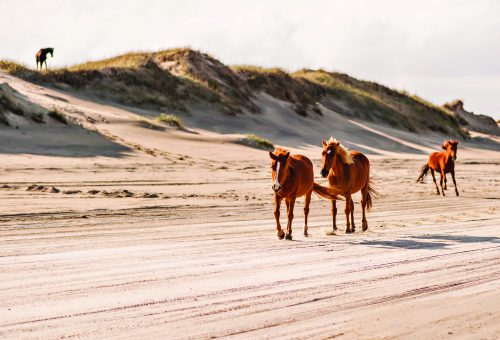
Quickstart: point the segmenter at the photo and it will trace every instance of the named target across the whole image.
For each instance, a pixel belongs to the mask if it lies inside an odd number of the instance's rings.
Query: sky
[[[248,64],[273,67],[278,66],[290,71],[306,68],[344,72],[361,79],[379,82],[392,88],[407,90],[439,105],[457,98],[465,100],[465,108],[476,113],[485,113],[500,120],[500,1],[490,0],[412,0],[364,0],[302,0],[144,0],[140,1],[124,0],[0,0],[0,59],[10,59],[35,68],[34,54],[40,47],[55,47],[55,57],[48,61],[49,66],[67,66],[82,62],[110,57],[129,51],[153,51],[177,47],[190,47],[210,54],[226,64]]]

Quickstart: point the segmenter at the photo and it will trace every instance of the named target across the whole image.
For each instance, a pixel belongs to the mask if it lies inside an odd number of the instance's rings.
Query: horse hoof
[[[459,196],[459,192],[457,190],[456,192],[456,196]]]
[[[346,234],[350,234],[354,232],[353,231],[349,229],[346,229]]]
[[[309,236],[307,231],[306,232],[305,231],[303,235],[305,236],[303,237],[308,237]]]
[[[325,234],[329,236],[337,235],[336,232],[336,230],[327,230],[326,229]]]
[[[292,234],[290,233],[291,234],[286,234],[285,238],[288,240],[292,240]]]
[[[365,220],[363,223],[362,221],[362,231],[366,231],[368,228],[368,224]]]
[[[285,233],[283,231],[282,233],[277,235],[279,237],[277,238],[281,240],[285,237]]]

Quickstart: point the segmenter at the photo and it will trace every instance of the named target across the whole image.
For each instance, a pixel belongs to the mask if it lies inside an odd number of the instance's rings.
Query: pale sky
[[[464,98],[466,108],[477,113],[484,113],[500,119],[500,1],[476,0],[352,1],[290,0],[141,0],[0,0],[0,59],[10,59],[35,67],[34,55],[40,47],[55,47],[55,58],[48,61],[49,66],[66,66],[81,62],[109,57],[130,51],[152,51],[176,47],[189,47],[209,53],[226,64],[251,64],[265,66],[279,66],[291,71],[303,68],[319,68],[347,73],[358,78],[380,82],[393,88],[403,89],[438,104],[457,98]]]

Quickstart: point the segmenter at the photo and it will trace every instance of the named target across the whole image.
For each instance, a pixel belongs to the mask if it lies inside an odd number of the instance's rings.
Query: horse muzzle
[[[278,183],[279,184],[274,184],[272,185],[272,189],[275,193],[279,193],[282,189],[282,186]]]
[[[321,175],[324,179],[325,178],[328,176],[329,172],[330,171],[326,169],[322,169],[321,171]]]

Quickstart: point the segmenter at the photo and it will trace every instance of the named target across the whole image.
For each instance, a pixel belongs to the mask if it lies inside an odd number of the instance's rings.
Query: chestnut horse
[[[444,190],[447,190],[447,183],[446,174],[451,173],[452,178],[455,188],[456,196],[459,196],[455,178],[455,161],[457,157],[458,140],[445,140],[441,148],[446,151],[435,152],[430,155],[428,161],[421,169],[421,173],[417,180],[417,183],[423,181],[429,170],[430,170],[437,191],[437,195],[441,195],[435,178],[434,171],[439,172],[440,174],[440,183],[442,195],[445,196]],[[443,179],[444,181],[444,189],[443,186]]]
[[[308,229],[307,222],[312,192],[314,192],[320,196],[327,199],[338,199],[336,190],[322,186],[314,182],[313,165],[311,161],[306,157],[302,155],[294,155],[290,156],[290,152],[281,148],[276,148],[273,152],[269,150],[269,155],[272,160],[272,175],[273,183],[272,188],[275,194],[274,199],[275,207],[274,211],[277,227],[277,234],[278,238],[292,240],[292,225],[294,206],[297,197],[305,196],[304,214],[305,218],[304,232],[304,236],[308,237]],[[283,199],[285,200],[288,220],[286,232],[286,236],[281,227],[280,222],[280,206]]]
[[[38,65],[40,62],[40,70],[42,70],[43,66],[44,62],[47,70],[47,64],[46,60],[47,58],[47,54],[50,54],[53,58],[54,48],[41,48],[36,54],[36,60],[37,68],[38,70]]]
[[[345,197],[346,205],[345,209],[346,219],[346,233],[355,233],[354,212],[354,203],[351,195],[361,190],[362,220],[362,231],[368,230],[368,225],[365,214],[365,207],[369,211],[372,206],[372,199],[371,195],[377,196],[378,192],[371,186],[370,173],[370,166],[368,158],[363,154],[357,151],[349,151],[340,144],[336,139],[330,138],[329,142],[322,140],[323,149],[322,154],[322,165],[321,176],[327,177],[331,188],[335,188],[339,194]],[[333,221],[333,234],[337,231],[336,221],[336,213],[337,215],[336,201],[332,200],[332,205],[331,210]]]

